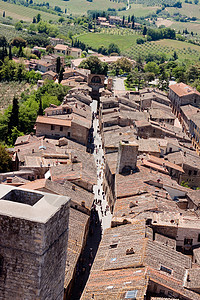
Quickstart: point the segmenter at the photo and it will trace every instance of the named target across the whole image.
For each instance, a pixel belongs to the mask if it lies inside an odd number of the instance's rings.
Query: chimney
[[[32,149],[32,153],[34,153],[34,149]]]
[[[118,156],[117,167],[117,173],[124,173],[129,174],[134,170],[137,168],[137,162],[138,148],[138,144],[134,142],[125,141],[121,141],[119,144]]]
[[[12,177],[7,177],[6,180],[7,183],[12,183]]]
[[[72,188],[73,191],[77,190],[76,189],[75,185],[73,185]]]

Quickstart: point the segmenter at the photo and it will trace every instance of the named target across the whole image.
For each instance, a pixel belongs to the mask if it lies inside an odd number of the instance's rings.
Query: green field
[[[125,11],[120,11],[119,10],[118,15],[123,15],[127,16],[130,15],[134,15],[136,17],[145,17],[151,13],[155,13],[158,8],[157,6],[147,7],[141,4],[131,4],[131,8],[129,10]]]
[[[183,1],[182,6],[182,8],[167,7],[166,9],[170,14],[171,15],[175,13],[180,13],[178,14],[184,15],[191,18],[191,17],[195,17],[200,19],[200,5],[190,4],[184,3]]]
[[[27,21],[31,22],[34,16],[36,16],[39,12],[41,15],[42,19],[47,21],[50,20],[58,20],[59,16],[41,11],[19,5],[11,4],[7,2],[0,1],[0,14],[1,16],[4,10],[7,18],[9,16],[16,20],[20,20]]]
[[[105,10],[105,11],[109,8],[115,8],[116,10],[125,6],[125,3],[119,3],[108,0],[94,0],[91,2],[89,2],[85,0],[71,0],[67,1],[59,0],[52,0],[48,1],[51,6],[53,6],[57,5],[62,8],[63,12],[66,7],[67,9],[69,14],[78,15],[86,15],[88,10]],[[41,0],[36,0],[36,2],[41,2]]]
[[[71,0],[67,1],[59,0],[50,0],[48,4],[53,7],[57,5],[63,10],[67,9],[67,14],[77,15],[86,15],[88,10],[102,10],[106,11],[110,8],[115,8],[119,15],[124,15],[126,16],[135,14],[134,15],[137,17],[147,16],[150,13],[156,12],[157,7],[155,6],[151,7],[147,7],[141,4],[131,4],[131,8],[129,10],[117,11],[119,9],[126,6],[126,2],[115,2],[108,0],[93,0],[91,3],[86,0]],[[58,16],[26,7],[8,3],[9,2],[4,2],[0,0],[0,15],[4,11],[6,11],[6,16],[9,16],[16,20],[20,20],[21,19],[25,21],[31,21],[33,17],[39,12],[44,20],[57,20]],[[35,2],[41,3],[41,0],[36,0]]]
[[[142,45],[137,45],[128,50],[123,54],[125,54],[131,58],[136,58],[140,55],[146,55],[149,53],[165,53],[167,57],[168,58],[169,58],[173,55],[174,51],[176,51],[178,55],[178,59],[181,61],[188,59],[195,61],[199,60],[200,56],[200,46],[195,45],[185,42],[184,42],[173,40],[163,39],[165,40],[161,40],[152,42],[148,42]]]
[[[121,51],[123,51],[127,49],[136,44],[136,39],[140,36],[136,34],[126,35],[109,34],[105,33],[87,33],[89,34],[85,34],[78,37],[78,39],[86,44],[91,47],[95,49],[97,49],[101,46],[103,46],[108,47],[110,43],[114,43],[118,45]]]
[[[187,28],[187,29],[189,32],[193,31],[195,33],[200,34],[200,22],[185,22],[187,23],[179,22],[173,22],[173,23],[170,27],[178,31],[179,29],[181,32]]]

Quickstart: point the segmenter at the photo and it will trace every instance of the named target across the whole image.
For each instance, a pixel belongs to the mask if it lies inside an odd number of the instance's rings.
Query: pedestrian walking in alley
[[[101,212],[103,218],[103,211],[101,207]]]
[[[100,195],[100,189],[98,189],[98,195]]]
[[[107,210],[105,208],[105,212],[104,213],[106,217],[106,214]]]

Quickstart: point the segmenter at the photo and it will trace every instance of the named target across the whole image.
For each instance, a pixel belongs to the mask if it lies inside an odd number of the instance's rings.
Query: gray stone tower
[[[117,173],[129,173],[132,171],[130,170],[135,170],[137,166],[137,160],[138,148],[138,144],[134,142],[125,141],[121,141],[119,144],[118,156],[117,167]]]
[[[70,199],[67,197],[39,192],[34,192],[1,184],[0,193],[0,300],[9,300],[13,299],[18,300],[63,300],[66,255],[68,232],[68,226]]]

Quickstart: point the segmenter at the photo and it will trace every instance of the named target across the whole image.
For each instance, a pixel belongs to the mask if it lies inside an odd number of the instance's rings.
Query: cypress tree
[[[12,109],[8,124],[8,135],[10,135],[13,128],[13,127],[17,127],[18,129],[19,121],[19,106],[18,99],[15,95],[13,98]]]
[[[144,26],[143,31],[143,32],[144,37],[147,33],[147,28],[148,27]]]
[[[9,60],[12,60],[12,49],[10,44],[9,47]]]
[[[125,20],[125,16],[123,16],[122,22],[122,26],[124,26]]]
[[[60,71],[58,80],[59,84],[60,84],[63,79],[64,68],[62,67]]]
[[[60,57],[58,55],[56,62],[56,73],[59,74],[60,73],[61,65]]]
[[[40,100],[39,105],[38,115],[41,115],[42,117],[43,113],[42,102],[41,96],[39,102]]]

